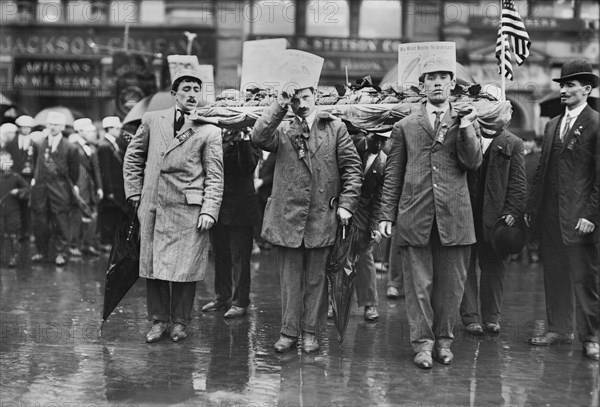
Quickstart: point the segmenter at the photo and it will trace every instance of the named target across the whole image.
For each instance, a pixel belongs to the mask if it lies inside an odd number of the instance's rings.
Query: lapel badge
[[[193,130],[194,129],[190,128],[183,133],[177,136],[177,138],[181,143],[185,141],[193,135]]]
[[[441,127],[438,131],[438,133],[435,139],[435,141],[441,144],[445,143],[444,142],[445,136],[448,130],[448,127],[446,123],[442,123]]]

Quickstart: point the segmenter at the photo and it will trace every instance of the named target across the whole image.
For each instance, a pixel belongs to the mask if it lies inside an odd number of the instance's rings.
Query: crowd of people
[[[541,148],[505,130],[489,139],[481,134],[474,105],[459,108],[448,101],[456,82],[454,64],[438,56],[423,61],[418,86],[425,97],[421,107],[389,128],[381,127],[350,132],[340,118],[316,109],[314,87],[288,86],[262,113],[253,127],[225,131],[196,112],[202,86],[199,73],[182,69],[173,79],[171,91],[176,107],[145,114],[137,132],[127,147],[120,135],[120,122],[115,116],[103,119],[104,138],[97,144],[96,130],[88,119],[77,120],[68,141],[64,133],[65,117],[53,112],[36,142],[31,142],[31,117],[17,119],[17,135],[2,148],[2,230],[15,242],[26,237],[32,224],[38,250],[33,261],[47,257],[50,229],[53,237],[56,265],[63,265],[68,256],[94,255],[111,240],[116,225],[124,222],[127,202],[140,220],[140,276],[146,277],[148,317],[153,324],[145,339],[151,344],[169,336],[174,343],[186,339],[192,313],[196,284],[206,274],[210,241],[215,261],[215,298],[201,308],[203,312],[224,310],[226,318],[243,317],[250,303],[250,259],[254,239],[274,253],[281,283],[281,331],[273,349],[283,353],[300,345],[306,354],[319,349],[319,330],[327,313],[328,289],[325,268],[339,226],[353,225],[358,231],[355,257],[348,266],[356,270],[356,297],[367,321],[378,320],[378,303],[373,246],[383,237],[392,239],[388,298],[405,297],[415,366],[431,369],[434,360],[446,365],[451,364],[453,333],[459,316],[468,334],[500,333],[507,260],[529,242],[526,253],[530,262],[543,262],[548,331],[529,340],[535,347],[573,341],[576,330],[585,356],[598,361],[600,326],[598,244],[600,217],[600,170],[599,115],[587,105],[587,98],[599,81],[588,61],[578,58],[565,63],[558,79],[565,113],[547,123]],[[293,120],[283,120],[291,109]]]

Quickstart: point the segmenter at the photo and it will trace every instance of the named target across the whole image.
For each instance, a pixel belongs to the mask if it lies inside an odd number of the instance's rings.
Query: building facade
[[[321,56],[325,59],[321,81],[325,84],[344,83],[347,71],[350,82],[369,74],[377,84],[396,64],[398,44],[406,42],[435,41],[455,41],[457,45],[457,60],[468,68],[478,83],[500,83],[495,56],[495,45],[500,12],[500,0],[427,1],[399,0],[245,0],[224,1],[105,0],[99,1],[62,0],[14,1],[0,0],[1,11],[0,60],[1,91],[33,113],[51,105],[65,105],[94,118],[116,113],[122,115],[123,106],[119,106],[117,81],[124,71],[145,69],[154,74],[157,89],[162,87],[166,78],[165,57],[170,54],[186,54],[188,46],[185,31],[197,34],[191,45],[191,53],[197,55],[201,64],[213,64],[215,72],[215,92],[228,88],[239,88],[243,40],[286,37],[289,48],[301,49]],[[557,76],[564,61],[575,56],[586,56],[597,66],[598,56],[599,5],[596,0],[557,0],[551,1],[515,0],[515,5],[523,19],[532,41],[531,55],[521,67],[514,67],[514,81],[506,81],[507,96],[513,105],[514,114],[511,128],[517,132],[542,132],[540,101],[556,96],[557,87],[550,79]],[[115,62],[116,52],[125,48],[136,55],[136,62]],[[143,95],[130,92],[131,103]]]

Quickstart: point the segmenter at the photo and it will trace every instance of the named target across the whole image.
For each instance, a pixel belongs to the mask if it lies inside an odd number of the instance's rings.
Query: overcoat
[[[477,169],[482,163],[481,145],[473,124],[460,129],[460,119],[451,105],[442,120],[437,134],[434,134],[424,103],[420,109],[395,124],[392,131],[392,145],[387,160],[382,198],[380,221],[396,221],[397,241],[400,246],[426,247],[429,241],[434,219],[437,225],[442,245],[447,246],[469,245],[475,243],[474,225],[467,180],[467,171]]]
[[[217,220],[223,193],[223,166],[221,132],[219,128],[213,125],[188,120],[176,135],[174,131],[174,108],[144,114],[141,125],[129,145],[125,155],[123,171],[126,199],[141,194],[138,212],[140,227],[140,277],[179,282],[189,282],[203,279],[208,262],[209,232],[197,229],[199,215],[206,214]]]
[[[97,151],[95,147],[88,144],[91,154],[88,156],[82,145],[77,142],[73,142],[74,145],[78,152],[79,156],[80,168],[78,180],[76,185],[79,187],[79,195],[87,204],[94,204],[98,203],[97,190],[102,188],[102,184],[98,159]]]
[[[337,228],[337,206],[342,207],[353,213],[358,203],[362,179],[360,158],[343,122],[328,113],[317,113],[307,141],[307,151],[302,155],[294,144],[298,137],[302,137],[302,125],[296,117],[290,122],[282,122],[287,111],[275,101],[261,116],[257,121],[251,133],[251,139],[259,147],[276,155],[276,160],[272,193],[267,201],[262,230],[262,237],[272,244],[292,248],[299,248],[303,243],[306,248],[320,248],[333,245]]]
[[[126,204],[124,189],[123,172],[123,154],[120,149],[118,152],[113,145],[107,140],[103,138],[98,145],[98,159],[101,176],[101,180],[104,196],[101,202],[102,206],[117,206],[124,208]]]
[[[524,211],[527,193],[527,187],[524,162],[524,149],[522,140],[506,130],[492,140],[486,152],[489,156],[484,184],[483,196],[480,196],[478,177],[482,176],[476,171],[469,173],[469,183],[472,196],[472,206],[477,207],[480,199],[483,199],[483,210],[481,215],[483,236],[484,241],[490,242],[493,226],[500,217],[511,214],[515,219],[520,219]]]
[[[579,218],[584,218],[594,223],[597,230],[600,225],[600,163],[599,122],[600,114],[596,112],[588,105],[579,115],[563,141],[560,153],[558,173],[559,209],[559,219],[562,238],[564,245],[570,245],[594,242],[592,234],[580,236],[575,229]],[[560,131],[561,115],[550,120],[545,126],[541,157],[536,172],[528,201],[527,212],[532,215],[534,224],[534,231],[541,232],[541,219],[540,212],[544,196],[544,191],[549,181],[546,176],[550,155],[556,132]]]

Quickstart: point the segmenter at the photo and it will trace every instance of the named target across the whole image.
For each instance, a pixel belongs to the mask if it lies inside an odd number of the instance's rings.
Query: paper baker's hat
[[[198,71],[190,69],[182,69],[175,74],[172,80],[172,86],[172,90],[176,90],[173,87],[177,81],[181,79],[182,78],[192,78],[198,80],[201,86],[203,82]]]
[[[35,123],[34,119],[30,116],[26,115],[21,115],[16,119],[15,123],[17,126],[26,127],[34,127]]]
[[[73,128],[75,132],[77,132],[83,130],[85,126],[92,124],[92,123],[91,119],[87,118],[80,118],[82,119],[78,119],[73,122]]]
[[[49,111],[47,115],[46,123],[49,124],[62,125],[66,125],[66,116],[62,113],[53,111]]]
[[[456,65],[453,61],[437,56],[433,56],[424,60],[421,66],[420,75],[436,72],[451,72],[456,78]]]
[[[109,117],[105,117],[102,121],[102,128],[110,128],[112,127],[121,128],[122,126],[120,119],[116,116],[107,116]]]

